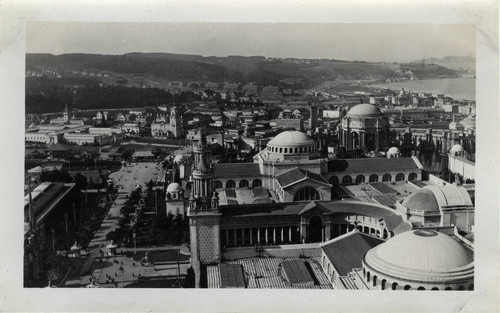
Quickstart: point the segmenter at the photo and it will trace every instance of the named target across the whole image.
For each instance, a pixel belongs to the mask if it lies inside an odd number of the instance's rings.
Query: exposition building
[[[195,271],[197,288],[207,268],[209,273],[218,283],[207,284],[213,287],[222,287],[220,278],[225,275],[236,275],[239,281],[249,281],[250,277],[245,278],[245,270],[232,268],[243,264],[225,265],[228,261],[262,256],[279,257],[304,255],[312,258],[310,266],[322,269],[322,276],[331,274],[320,261],[325,245],[356,235],[366,239],[358,241],[349,249],[357,251],[352,258],[357,262],[342,261],[346,270],[343,277],[360,267],[364,255],[373,255],[372,248],[390,246],[392,240],[411,233],[412,225],[405,211],[397,210],[374,197],[367,201],[339,197],[333,190],[351,184],[362,184],[382,193],[390,188],[376,185],[395,183],[406,184],[422,179],[422,166],[416,157],[401,158],[399,154],[392,158],[378,158],[333,160],[321,157],[316,141],[299,131],[285,131],[270,140],[266,148],[259,152],[252,163],[214,164],[209,162],[206,139],[203,133],[197,145],[193,147],[193,165],[189,168],[186,157],[178,156],[174,159],[173,175],[167,179],[167,210],[179,210],[182,202],[190,222],[190,233],[191,263]],[[363,289],[355,284],[342,283],[345,289]],[[337,288],[335,281],[331,276],[326,283]],[[301,262],[288,266],[302,268]],[[431,245],[440,243],[430,240]]]

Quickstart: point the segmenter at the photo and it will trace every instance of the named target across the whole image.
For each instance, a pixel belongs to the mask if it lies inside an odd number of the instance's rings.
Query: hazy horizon
[[[475,26],[466,24],[319,24],[235,23],[128,23],[118,22],[108,23],[96,22],[28,22],[26,34],[26,53],[47,53],[56,55],[80,53],[89,54],[121,55],[129,53],[165,53],[223,57],[232,56],[258,56],[284,58],[313,59],[333,59],[351,61],[386,62],[404,62],[417,61],[426,58],[441,58],[447,56],[468,56],[475,57]]]
[[[58,54],[42,52],[28,52],[25,54],[48,54],[56,56],[69,55],[75,54],[96,55],[116,56],[120,56],[128,54],[162,54],[185,55],[189,55],[198,56],[206,58],[212,57],[216,57],[220,58],[237,56],[238,57],[258,57],[275,58],[288,59],[286,58],[295,59],[328,59],[342,61],[346,60],[335,58],[308,58],[286,57],[278,57],[259,55],[241,55],[237,54],[227,55],[206,55],[190,53],[175,53],[167,51],[161,52],[150,52],[132,51],[130,52],[122,53],[118,54],[106,53],[96,53],[74,52],[64,53]],[[447,56],[437,57],[433,56],[422,58],[420,60],[433,58],[437,59],[441,59],[447,57],[469,57],[476,58],[469,55],[445,55]],[[365,62],[378,63],[399,62],[397,61],[376,61],[354,60],[349,60],[355,62]],[[404,62],[418,61],[419,59],[415,60],[406,61]]]

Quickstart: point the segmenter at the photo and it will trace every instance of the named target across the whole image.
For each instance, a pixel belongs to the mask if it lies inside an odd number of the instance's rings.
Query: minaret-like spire
[[[196,200],[193,194],[194,190],[195,189],[192,189],[190,194],[189,201],[189,207],[190,211],[192,211],[196,209]]]
[[[213,195],[211,199],[211,209],[214,210],[218,210],[219,200],[218,194],[214,189],[213,194]]]

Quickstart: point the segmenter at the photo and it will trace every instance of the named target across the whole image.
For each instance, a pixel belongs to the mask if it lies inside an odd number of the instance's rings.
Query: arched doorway
[[[344,184],[350,184],[352,183],[352,179],[351,176],[347,175],[343,177],[342,182]]]
[[[376,148],[375,145],[375,134],[373,133],[366,133],[365,138],[365,145],[366,149],[370,150],[374,150]]]
[[[358,175],[356,178],[356,183],[359,184],[365,182],[365,176],[363,175]]]
[[[377,176],[379,175],[373,174],[371,176],[370,174],[369,181],[370,182],[378,182],[379,177]]]
[[[261,187],[262,185],[262,181],[259,179],[254,179],[252,182],[252,187]]]
[[[339,180],[337,176],[331,176],[329,179],[329,183],[333,185],[337,185],[339,184]]]
[[[215,180],[214,183],[214,188],[217,189],[223,188],[223,185],[221,181],[217,180]]]
[[[309,242],[321,242],[323,238],[322,234],[323,232],[323,228],[322,219],[318,216],[314,216],[310,218],[309,223]]]

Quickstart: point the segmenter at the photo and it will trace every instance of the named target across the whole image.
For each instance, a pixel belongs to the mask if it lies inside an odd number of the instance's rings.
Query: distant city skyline
[[[328,24],[226,23],[140,23],[38,22],[28,22],[26,33],[26,53],[49,53],[58,55],[72,53],[109,54],[119,55],[134,52],[159,52],[223,57],[231,55],[313,59],[317,58],[379,62],[410,62],[432,57],[440,58],[451,55],[456,56],[475,56],[475,26],[468,24]]]

